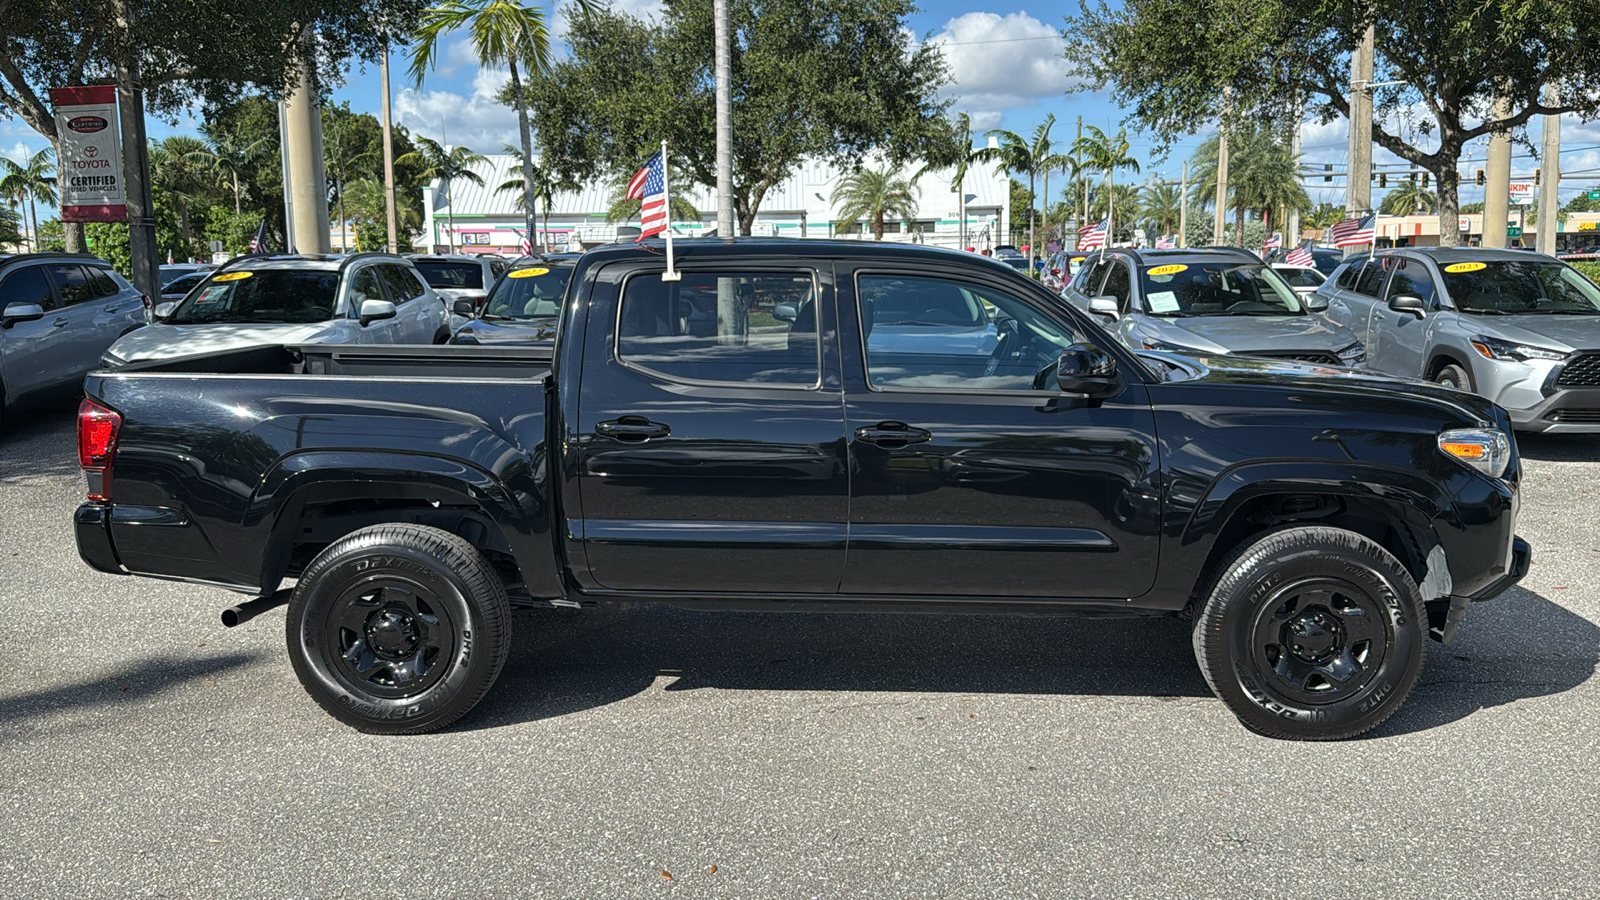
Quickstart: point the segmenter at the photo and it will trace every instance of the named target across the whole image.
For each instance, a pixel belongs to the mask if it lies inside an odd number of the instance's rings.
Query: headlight
[[[1177,345],[1151,338],[1141,338],[1142,344],[1144,349],[1178,354],[1188,356],[1215,356],[1220,354],[1215,352]]]
[[[1549,360],[1561,360],[1566,358],[1566,352],[1519,344],[1479,335],[1471,339],[1472,346],[1483,356],[1491,359],[1524,362],[1532,359]]]
[[[1511,443],[1509,437],[1502,431],[1486,428],[1470,428],[1445,431],[1438,436],[1438,448],[1445,454],[1493,478],[1501,477],[1508,466],[1511,454]]]
[[[1366,360],[1367,354],[1364,345],[1358,341],[1348,346],[1336,351],[1336,354],[1345,365],[1352,366]]]

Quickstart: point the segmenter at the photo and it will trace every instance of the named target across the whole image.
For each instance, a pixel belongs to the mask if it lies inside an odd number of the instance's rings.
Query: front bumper
[[[1600,433],[1600,387],[1561,387],[1556,385],[1564,366],[1563,362],[1546,360],[1515,361],[1474,359],[1473,378],[1476,391],[1506,409],[1517,431],[1540,433]]]
[[[1493,599],[1520,581],[1531,568],[1532,549],[1530,544],[1518,535],[1512,541],[1510,562],[1504,575],[1470,595],[1452,594],[1442,623],[1435,620],[1435,635],[1441,643],[1449,644],[1456,635],[1467,609],[1472,602]]]
[[[112,574],[128,574],[117,558],[112,541],[110,530],[111,506],[93,502],[85,502],[74,513],[74,524],[76,540],[81,558],[91,567],[99,571]]]

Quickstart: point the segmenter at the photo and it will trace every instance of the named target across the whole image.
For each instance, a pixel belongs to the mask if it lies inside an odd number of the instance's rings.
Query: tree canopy
[[[936,97],[947,71],[935,46],[909,42],[904,20],[915,9],[911,0],[729,0],[732,88],[735,104],[732,177],[735,209],[741,233],[748,234],[766,194],[810,158],[825,159],[852,170],[871,152],[893,167],[912,159],[949,166],[955,163],[945,102]],[[546,75],[529,77],[526,88],[539,135],[541,161],[566,178],[581,179],[600,171],[633,173],[666,139],[673,163],[701,185],[716,187],[716,163],[712,0],[667,0],[658,25],[609,9],[574,15],[568,35],[572,55]]]
[[[1235,121],[1262,119],[1285,124],[1298,121],[1302,109],[1323,122],[1349,115],[1349,58],[1369,24],[1375,31],[1375,84],[1396,83],[1374,89],[1373,139],[1383,148],[1436,175],[1441,217],[1456,216],[1459,160],[1466,142],[1492,132],[1516,131],[1535,115],[1567,112],[1600,115],[1600,19],[1591,0],[1431,0],[1423,3],[1377,3],[1341,0],[1080,0],[1079,13],[1067,17],[1065,54],[1084,91],[1108,89],[1138,127],[1169,139],[1195,131],[1224,110],[1224,89],[1232,92],[1226,105]],[[1392,112],[1406,106],[1426,111],[1411,129],[1390,127]],[[1490,121],[1489,107],[1497,93],[1509,102],[1510,115]],[[1539,97],[1544,84],[1555,85],[1563,102],[1549,107]],[[1440,239],[1455,240],[1450,229]]]

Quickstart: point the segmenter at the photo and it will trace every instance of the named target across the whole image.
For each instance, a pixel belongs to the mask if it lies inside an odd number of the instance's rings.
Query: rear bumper
[[[99,571],[114,574],[127,574],[116,556],[110,533],[110,506],[87,501],[74,512],[74,524],[76,540],[81,558],[91,567]]]

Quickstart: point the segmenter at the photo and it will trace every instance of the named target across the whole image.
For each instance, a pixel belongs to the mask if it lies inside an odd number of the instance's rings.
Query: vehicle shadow
[[[1588,434],[1525,434],[1517,434],[1517,446],[1519,454],[1524,458],[1539,461],[1564,462],[1589,462],[1600,461],[1600,435]]]
[[[1174,619],[1085,619],[931,615],[710,613],[645,606],[625,611],[541,611],[516,614],[513,652],[497,687],[457,728],[486,728],[564,715],[619,701],[643,691],[663,675],[674,679],[665,690],[866,691],[969,694],[1025,694],[1148,697],[1210,697],[1210,693],[1193,660],[1188,624]],[[1465,718],[1480,709],[1567,691],[1590,679],[1600,658],[1600,627],[1532,592],[1515,588],[1497,600],[1473,606],[1456,641],[1447,647],[1430,641],[1428,662],[1414,696],[1373,736],[1387,736],[1429,729]]]
[[[97,678],[18,694],[0,695],[0,737],[30,720],[43,717],[67,707],[79,710],[91,707],[132,704],[186,683],[191,683],[257,662],[261,655],[253,653],[229,653],[201,658],[166,654],[154,655]]]
[[[8,413],[0,430],[0,483],[33,478],[77,474],[79,470],[75,440],[75,409],[49,407]]]

